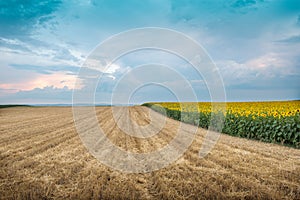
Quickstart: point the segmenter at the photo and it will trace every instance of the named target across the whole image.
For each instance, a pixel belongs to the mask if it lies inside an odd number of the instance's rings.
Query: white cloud
[[[17,39],[9,39],[1,37],[0,36],[0,41],[2,41],[6,43],[6,44],[15,45],[24,45],[24,43]]]
[[[274,53],[269,53],[248,61],[244,64],[248,67],[255,70],[255,69],[259,70],[268,68],[272,67],[273,68],[279,68],[286,67],[291,65],[291,61],[286,59],[283,59],[280,54]]]
[[[114,63],[110,65],[109,66],[104,72],[107,73],[112,74],[116,72],[116,71],[120,69],[120,66]]]
[[[56,88],[62,88],[67,87],[72,90],[75,86],[76,78],[76,76],[72,75],[66,75],[65,73],[59,72],[58,73],[52,74],[41,74],[37,76],[36,76],[29,81],[12,83],[0,83],[0,87],[1,89],[10,90],[14,89],[12,90],[20,91],[18,90],[27,91],[32,90],[36,88],[43,88],[48,86],[52,86]]]
[[[224,79],[229,83],[247,82],[254,79],[259,76],[266,78],[283,77],[291,75],[297,75],[297,64],[295,60],[284,55],[277,53],[268,53],[259,57],[248,60],[246,62],[240,63],[236,61],[232,60],[228,60],[217,62],[217,64],[219,67]]]

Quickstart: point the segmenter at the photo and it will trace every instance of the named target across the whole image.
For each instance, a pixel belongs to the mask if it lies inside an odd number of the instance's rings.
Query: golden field
[[[203,160],[197,156],[207,130],[199,128],[192,144],[178,161],[160,170],[144,174],[129,174],[116,171],[102,164],[93,157],[82,144],[74,125],[71,107],[16,107],[0,109],[0,199],[300,199],[300,150],[292,148],[234,137],[222,134],[214,149]],[[174,136],[180,123],[172,119],[167,119],[164,128],[155,136],[148,139],[137,138],[126,134],[116,126],[116,121],[112,118],[111,107],[97,107],[96,111],[99,123],[103,129],[107,130],[107,137],[118,147],[125,150],[135,152],[148,152],[165,146]],[[149,108],[136,106],[129,108],[131,119],[142,125],[149,123]],[[191,125],[187,124],[182,124],[187,133]],[[153,116],[159,119],[163,116],[157,113]]]

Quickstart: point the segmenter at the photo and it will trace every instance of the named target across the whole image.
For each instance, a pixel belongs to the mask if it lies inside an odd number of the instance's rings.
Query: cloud
[[[45,25],[46,22],[53,18],[52,13],[58,9],[62,2],[58,0],[29,0],[25,1],[21,0],[17,0],[15,1],[1,1],[0,4],[1,11],[0,12],[0,25],[1,27],[0,32],[0,36],[9,37],[24,37],[24,35],[30,34],[36,26],[41,25]]]
[[[284,54],[269,53],[259,57],[248,60],[242,63],[230,60],[217,63],[224,81],[226,90],[227,98],[230,101],[273,100],[278,100],[299,99],[300,95],[299,89],[300,81],[300,72],[297,66],[297,59],[287,59]]]
[[[25,104],[32,103],[30,104],[51,103],[72,103],[72,90],[70,89],[66,86],[62,88],[57,88],[53,86],[45,86],[47,87],[39,88],[35,88],[31,90],[27,91],[19,91],[15,93],[3,95],[2,96],[1,100],[0,98],[0,103],[5,104],[10,103],[8,104],[15,103]]]
[[[278,42],[285,43],[292,43],[290,44],[300,43],[300,35],[296,35],[298,36],[293,36],[280,40],[276,41]]]
[[[237,8],[242,8],[252,6],[256,4],[256,1],[254,0],[239,0],[235,1],[233,4],[232,2],[232,7]]]
[[[80,66],[84,58],[84,56],[69,46],[60,44],[59,45],[53,44],[30,38],[27,38],[25,42],[18,40],[20,39],[14,38],[15,39],[0,38],[0,51],[4,53],[8,53],[22,55],[25,57],[34,56],[49,62],[54,62],[63,63],[71,65],[75,65]]]
[[[68,75],[74,75],[78,73],[79,69],[78,67],[70,66],[41,66],[31,65],[23,64],[25,65],[17,64],[11,64],[10,66],[16,69],[21,70],[27,70],[36,72],[42,74],[52,74],[56,72],[68,72]]]
[[[110,65],[105,71],[105,73],[112,74],[116,73],[120,68],[120,66],[116,64],[115,65],[114,63]]]
[[[116,0],[92,1],[81,0],[75,1],[60,1],[34,0],[22,1],[0,1],[0,50],[1,54],[0,63],[0,84],[3,88],[0,95],[26,90],[26,95],[38,96],[43,93],[68,92],[62,89],[66,86],[71,90],[76,74],[90,51],[103,40],[112,35],[128,29],[147,26],[157,26],[175,29],[192,37],[204,46],[219,68],[224,78],[229,94],[233,97],[238,97],[238,91],[242,94],[247,94],[241,90],[252,91],[251,98],[255,96],[255,90],[262,92],[273,91],[277,88],[281,96],[298,94],[295,90],[300,68],[299,45],[300,4],[298,0],[273,1],[253,0],[219,0],[215,1],[207,0],[199,1],[193,0],[171,1],[147,0],[143,1],[131,0],[124,2]],[[201,77],[182,59],[168,53],[155,53],[148,51],[129,54],[117,60],[114,65],[105,70],[106,62],[92,61],[90,69],[86,69],[86,77],[82,77],[82,84],[87,87],[92,79],[103,74],[103,84],[96,92],[105,99],[110,96],[114,85],[122,75],[138,65],[149,63],[157,63],[169,65],[191,81],[201,97],[209,98],[205,91]],[[166,74],[158,72],[154,75],[175,87],[176,83],[168,78]],[[149,95],[143,94],[153,99],[164,95],[157,95],[154,89],[148,88]],[[147,74],[139,74],[140,78],[145,78],[152,73],[151,69]],[[290,78],[293,91],[286,83]],[[25,98],[25,96],[19,95],[14,98]],[[263,99],[263,93],[257,93]],[[285,88],[290,93],[283,93]]]
[[[290,73],[287,69],[287,66],[291,66],[292,65],[291,61],[284,59],[278,54],[274,53],[270,53],[266,54],[257,58],[247,61],[245,64],[248,68],[252,70],[256,70],[257,72],[262,73],[267,76],[270,75],[277,75],[274,73],[279,73],[282,75],[287,75]]]
[[[0,88],[3,89],[23,90],[24,91],[31,90],[35,88],[41,88],[53,85],[54,87],[58,88],[62,88],[66,86],[72,89],[75,87],[76,77],[71,75],[66,76],[66,75],[67,74],[59,72],[61,73],[49,74],[41,74],[30,79],[30,80],[23,82],[24,81],[16,82],[4,82],[0,83]],[[80,87],[80,84],[77,86]]]
[[[227,85],[227,89],[238,89],[243,90],[241,89],[248,90],[270,90],[275,92],[276,94],[276,90],[281,90],[288,89],[296,91],[298,90],[300,82],[300,75],[290,75],[288,76],[282,77],[270,78],[256,77],[254,80],[242,83],[237,84]]]
[[[266,79],[270,78],[287,77],[293,75],[299,75],[300,73],[299,69],[297,66],[298,60],[285,57],[287,55],[274,53],[269,53],[259,57],[253,58],[241,63],[231,60],[217,62],[217,66],[218,65],[224,78],[227,82],[227,84],[235,83],[240,84],[246,81],[253,81],[255,78],[260,77]]]

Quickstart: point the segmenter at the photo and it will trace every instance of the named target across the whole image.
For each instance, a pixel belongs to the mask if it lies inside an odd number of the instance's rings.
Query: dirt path
[[[29,108],[17,107],[0,109],[0,199],[37,199],[46,198],[63,199],[67,198],[72,199],[189,199],[206,199],[210,198],[225,199],[300,199],[300,150],[286,147],[222,135],[214,148],[206,158],[200,160],[198,155],[206,130],[198,129],[192,144],[179,160],[160,170],[144,174],[128,174],[113,170],[97,161],[87,150],[83,145],[76,131],[73,121],[72,109],[67,107],[43,107]],[[96,108],[99,124],[103,129],[112,143],[124,150],[139,153],[145,153],[154,151],[165,146],[176,136],[180,123],[170,118],[163,122],[164,117],[157,113],[151,113],[147,107],[130,107],[127,111],[134,124],[128,122],[126,115],[126,108],[113,108],[118,111],[114,120],[110,107],[100,107]],[[189,137],[193,135],[192,131],[195,127],[184,123],[181,130]],[[83,117],[80,123],[87,124],[87,129],[94,125],[88,119]],[[123,130],[131,130],[131,135],[125,134]],[[145,138],[138,138],[133,135],[145,136]],[[149,137],[154,132],[158,132],[155,136]]]

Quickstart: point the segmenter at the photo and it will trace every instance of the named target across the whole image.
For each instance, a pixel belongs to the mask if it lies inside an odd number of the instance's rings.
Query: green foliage
[[[230,135],[249,138],[267,142],[279,143],[292,146],[299,148],[300,146],[300,117],[299,113],[294,116],[287,116],[279,118],[280,117],[268,116],[264,117],[260,116],[253,116],[251,115],[247,116],[235,115],[227,112],[225,123],[222,132]]]

